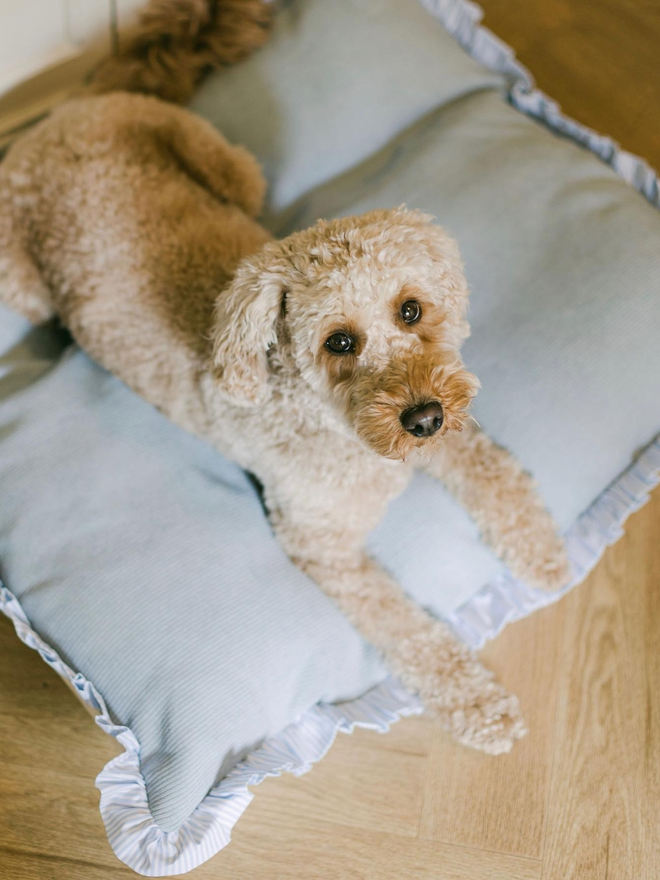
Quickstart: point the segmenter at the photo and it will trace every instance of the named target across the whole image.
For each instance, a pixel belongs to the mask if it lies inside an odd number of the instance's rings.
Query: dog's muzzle
[[[407,432],[417,437],[422,438],[429,437],[435,434],[442,426],[444,418],[443,408],[439,402],[432,401],[427,403],[416,406],[407,410],[401,415],[400,420],[403,427]]]

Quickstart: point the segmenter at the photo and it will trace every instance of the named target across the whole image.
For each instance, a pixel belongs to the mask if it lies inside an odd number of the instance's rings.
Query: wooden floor
[[[608,553],[594,574],[560,604],[510,627],[484,654],[504,682],[520,695],[531,733],[509,756],[492,759],[455,746],[427,719],[404,720],[385,737],[363,731],[340,739],[326,759],[306,777],[268,780],[236,829],[232,845],[191,875],[200,880],[262,880],[332,878],[435,878],[439,880],[658,880],[660,871],[660,491],[630,522],[626,536]],[[0,879],[5,880],[110,880],[136,876],[117,861],[106,842],[93,781],[98,769],[118,751],[40,658],[17,641],[7,620],[0,621]],[[647,0],[488,0],[486,23],[518,49],[523,61],[535,69],[540,85],[559,99],[569,113],[616,138],[660,168],[660,3]]]

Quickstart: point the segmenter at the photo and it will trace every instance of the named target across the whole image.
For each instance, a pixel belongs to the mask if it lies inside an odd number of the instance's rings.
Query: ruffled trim
[[[595,566],[608,546],[615,543],[623,534],[623,525],[629,516],[648,501],[650,493],[660,482],[660,438],[656,438],[639,456],[630,468],[605,490],[591,506],[564,535],[573,574],[571,582],[561,590],[549,593],[534,589],[505,573],[486,585],[446,618],[456,634],[473,648],[480,648],[487,641],[499,634],[505,626],[557,601],[583,580]]]
[[[504,77],[508,85],[507,98],[515,108],[547,126],[553,133],[567,138],[592,152],[653,204],[660,208],[660,184],[656,172],[641,158],[622,149],[612,138],[598,133],[563,114],[559,105],[536,87],[531,73],[518,61],[513,50],[488,29],[480,25],[484,10],[469,0],[420,0],[423,6],[433,15],[468,54],[482,66]]]
[[[357,726],[385,733],[399,718],[422,713],[423,707],[419,699],[407,692],[400,683],[389,677],[358,699],[333,705],[321,703],[308,710],[276,736],[271,737],[235,767],[204,799],[182,826],[174,832],[165,832],[155,822],[149,809],[144,779],[140,771],[138,742],[133,736],[124,754],[107,765],[97,778],[96,783],[101,792],[100,808],[110,843],[118,857],[137,872],[149,876],[167,876],[187,872],[210,858],[230,842],[231,830],[254,797],[249,787],[260,783],[266,778],[288,772],[297,776],[305,773],[328,752],[339,732],[351,734]]]
[[[101,694],[82,674],[72,671],[32,628],[18,600],[0,582],[0,609],[11,619],[21,640],[34,649],[67,683],[94,714],[100,727],[119,741],[126,751],[108,763],[95,781],[101,792],[101,811],[110,844],[118,857],[136,872],[152,878],[186,873],[212,857],[230,841],[231,830],[254,796],[248,787],[287,771],[300,776],[326,755],[338,732],[351,733],[357,726],[384,732],[399,718],[423,712],[421,702],[390,677],[361,697],[341,704],[320,704],[312,708],[237,765],[209,794],[176,832],[164,832],[155,822],[148,806],[145,783],[140,770],[140,745],[130,728],[113,723]],[[647,501],[651,490],[660,483],[660,438],[656,439],[623,475],[616,480],[577,521],[565,536],[575,578],[561,591],[551,594],[536,591],[505,575],[487,585],[446,618],[457,634],[475,648],[499,633],[504,626],[560,599],[595,566],[607,546],[620,538],[625,519]],[[469,54],[482,65],[505,76],[509,85],[508,98],[514,107],[548,126],[553,131],[592,151],[653,204],[660,207],[660,188],[656,174],[643,160],[619,148],[612,139],[602,136],[564,116],[556,103],[534,87],[531,75],[516,59],[511,49],[481,25],[482,9],[467,0],[420,0]]]
[[[357,726],[384,733],[400,718],[423,713],[423,704],[396,680],[389,677],[357,699],[337,704],[320,703],[308,710],[278,734],[266,740],[213,788],[182,826],[174,832],[165,832],[156,824],[149,808],[145,783],[140,768],[140,744],[130,728],[113,723],[100,692],[82,674],[74,672],[34,630],[16,597],[0,582],[0,610],[12,620],[19,638],[30,647],[37,650],[46,663],[60,675],[93,714],[98,725],[121,743],[125,752],[109,762],[97,777],[96,784],[101,793],[100,808],[109,842],[118,858],[135,871],[145,876],[162,877],[186,873],[206,861],[229,843],[232,829],[254,796],[249,787],[260,783],[266,778],[287,772],[298,776],[305,773],[328,752],[339,732],[350,734]]]
[[[17,598],[0,582],[0,608],[13,622],[18,636],[38,653],[67,683],[94,714],[98,725],[121,743],[126,752],[109,762],[95,780],[101,794],[100,809],[110,843],[117,857],[138,873],[155,878],[185,873],[203,863],[229,843],[232,829],[254,796],[248,787],[285,772],[301,776],[326,755],[338,732],[351,733],[358,726],[384,733],[399,718],[422,713],[422,703],[391,676],[359,698],[339,704],[319,703],[244,759],[214,788],[176,832],[165,832],[156,824],[149,809],[145,783],[140,768],[140,744],[130,728],[113,723],[101,694],[82,674],[74,672],[32,628]],[[537,591],[505,575],[484,587],[446,619],[459,636],[476,649],[499,633],[505,625],[557,601],[591,572],[607,546],[617,541],[628,516],[645,504],[652,489],[660,483],[660,438],[656,439],[621,477],[611,485],[565,535],[575,578],[562,590],[552,594]]]

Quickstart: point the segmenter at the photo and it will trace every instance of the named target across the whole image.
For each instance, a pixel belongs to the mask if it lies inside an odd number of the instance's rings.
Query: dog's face
[[[287,366],[350,426],[366,445],[386,458],[405,459],[413,448],[431,449],[447,430],[460,430],[479,383],[463,366],[458,350],[469,331],[465,319],[468,292],[455,242],[425,215],[399,208],[320,224],[268,246],[256,257],[241,265],[231,288],[219,298],[215,318],[213,370],[225,395],[240,405],[258,405],[269,393],[269,347],[274,362]]]

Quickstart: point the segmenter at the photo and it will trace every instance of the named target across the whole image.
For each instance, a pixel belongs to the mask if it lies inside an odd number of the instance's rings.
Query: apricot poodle
[[[466,314],[468,291],[456,242],[426,214],[400,208],[324,222],[276,242],[257,222],[265,185],[256,160],[240,146],[230,145],[209,123],[162,99],[183,101],[208,67],[242,59],[266,40],[269,10],[261,0],[153,0],[118,54],[102,65],[86,94],[65,104],[15,143],[0,166],[0,297],[36,323],[57,315],[87,353],[184,429],[202,437],[259,479],[274,532],[291,559],[323,589],[458,741],[493,754],[508,751],[525,730],[517,702],[446,625],[419,608],[365,552],[365,541],[392,499],[404,490],[417,467],[444,482],[475,520],[484,538],[517,576],[535,586],[555,588],[567,579],[567,565],[562,544],[528,474],[469,419],[468,410],[479,384],[463,365],[459,348],[468,334]]]

